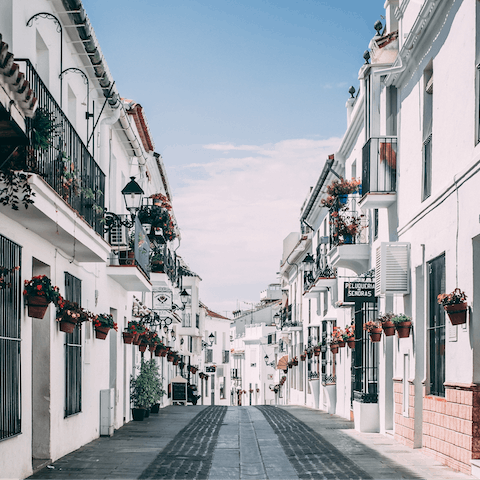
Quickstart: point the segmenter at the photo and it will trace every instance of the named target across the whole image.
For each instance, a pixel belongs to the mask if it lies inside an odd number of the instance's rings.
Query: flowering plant
[[[94,326],[97,327],[102,327],[106,328],[115,329],[115,331],[118,331],[117,322],[116,324],[113,320],[113,316],[110,314],[99,314],[94,317]]]
[[[444,306],[459,304],[466,302],[467,297],[465,293],[458,288],[455,288],[455,290],[448,294],[443,293],[438,295],[437,298],[438,303]]]
[[[156,332],[151,332],[146,335],[145,336],[145,340],[147,341],[148,345],[155,346],[160,342],[158,335]]]
[[[366,331],[370,332],[375,329],[380,327],[380,323],[378,321],[374,321],[370,320],[363,324],[363,329]]]
[[[142,323],[135,321],[129,321],[128,324],[126,331],[132,333],[137,334],[144,335],[148,332],[148,328],[143,325]]]
[[[66,321],[72,323],[80,323],[88,321],[91,321],[95,319],[95,315],[85,310],[81,307],[77,303],[66,300],[61,299],[61,303],[59,301],[56,319],[58,321]]]
[[[413,320],[408,316],[402,313],[397,315],[392,316],[391,321],[395,324],[396,324],[405,322]]]
[[[337,344],[343,342],[343,337],[344,331],[337,327],[334,327],[332,334],[331,344]]]
[[[59,292],[59,287],[51,285],[51,280],[46,276],[44,275],[34,276],[31,280],[25,280],[25,286],[23,294],[27,296],[44,296],[49,303],[52,302],[59,306],[62,298]]]
[[[392,319],[395,315],[391,312],[384,314],[380,314],[379,318],[377,320],[382,324],[389,321],[392,321]]]
[[[327,192],[329,196],[321,201],[322,205],[330,208],[334,205],[336,198],[342,195],[346,195],[351,194],[357,191],[359,186],[362,182],[359,180],[353,179],[349,181],[342,178],[339,180],[334,180],[331,184],[327,186]]]
[[[355,327],[354,324],[352,324],[347,326],[346,326],[345,330],[343,333],[343,341],[347,341],[352,338],[354,338],[354,331]]]
[[[20,269],[20,265],[13,268],[8,268],[1,266],[0,267],[0,289],[3,289],[11,286],[11,282],[7,283],[6,281],[7,275],[16,271]]]

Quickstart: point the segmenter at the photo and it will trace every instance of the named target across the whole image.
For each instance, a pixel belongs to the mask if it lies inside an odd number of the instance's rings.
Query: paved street
[[[474,478],[453,471],[417,450],[412,450],[397,443],[390,437],[378,434],[360,434],[354,430],[352,422],[321,412],[299,407],[233,407],[173,406],[164,409],[142,422],[132,422],[115,432],[114,436],[100,438],[44,468],[29,478],[44,479],[94,479],[136,478],[149,479],[323,479],[449,479]]]

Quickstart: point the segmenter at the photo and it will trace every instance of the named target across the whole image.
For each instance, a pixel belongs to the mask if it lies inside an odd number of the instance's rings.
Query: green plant
[[[37,150],[41,150],[46,151],[52,144],[52,140],[58,133],[58,129],[61,125],[61,123],[54,123],[55,115],[44,108],[38,107],[35,116],[32,122],[32,147]]]
[[[392,321],[392,318],[396,315],[391,312],[384,314],[380,314],[379,318],[377,320],[382,324],[388,321]]]
[[[149,408],[160,401],[161,397],[165,394],[156,361],[153,359],[148,361],[142,360],[142,364],[136,368],[140,371],[137,376],[132,375],[130,379],[130,394],[131,402],[134,408]]]
[[[58,304],[59,308],[57,311],[56,320],[60,322],[61,321],[65,321],[73,323],[80,323],[88,321],[91,321],[95,319],[95,315],[85,310],[75,302],[67,301],[69,300],[63,300]]]
[[[94,323],[95,327],[103,327],[111,329],[116,329],[114,330],[118,331],[117,323],[114,322],[113,317],[111,314],[98,314],[100,315],[96,315],[94,319]]]
[[[402,313],[400,314],[398,314],[391,317],[391,321],[395,324],[397,324],[410,321],[411,323],[412,318]]]
[[[131,333],[137,334],[137,333],[142,335],[149,331],[147,327],[143,324],[139,322],[135,321],[130,321],[129,320],[128,325],[126,330]]]
[[[31,280],[25,280],[24,285],[24,289],[23,293],[27,296],[44,296],[48,303],[52,302],[58,305],[61,303],[62,299],[59,292],[59,287],[53,286],[50,279],[45,275],[34,276]]]
[[[442,305],[445,306],[463,303],[466,302],[467,297],[466,294],[457,287],[454,291],[448,294],[443,293],[437,296],[437,302]]]
[[[380,328],[381,325],[380,324],[378,321],[374,321],[370,320],[363,324],[363,329],[366,331],[370,332],[375,329]]]

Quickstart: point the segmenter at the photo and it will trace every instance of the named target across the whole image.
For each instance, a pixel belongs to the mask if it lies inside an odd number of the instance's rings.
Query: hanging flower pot
[[[110,328],[108,327],[99,326],[95,326],[95,335],[97,339],[100,339],[105,340],[109,332]]]
[[[370,335],[370,340],[374,343],[380,342],[381,339],[382,329],[381,327],[378,327],[374,328],[369,331]]]
[[[59,322],[60,329],[62,332],[69,333],[73,333],[75,329],[76,325],[76,323],[70,322],[66,320],[63,320]]]
[[[156,348],[156,345],[149,345],[148,348],[149,346],[149,351],[151,352],[155,352]]]
[[[123,340],[124,343],[127,344],[132,344],[134,336],[134,334],[130,332],[122,332]]]
[[[391,321],[389,320],[382,323],[382,328],[386,337],[395,335],[395,324]]]
[[[140,345],[141,341],[140,335],[141,334],[137,333],[135,335],[134,333],[133,340],[133,344],[138,345]]]
[[[396,324],[396,327],[398,338],[408,338],[410,334],[410,331],[412,323],[411,321],[405,321]]]
[[[337,345],[340,349],[341,348],[345,347],[345,341],[341,341],[340,342],[339,341]]]
[[[347,344],[350,349],[355,349],[355,340],[354,338],[350,338],[347,340]]]
[[[306,355],[305,354],[301,354],[300,356],[300,360],[303,361],[307,360],[306,359]]]
[[[139,346],[139,351],[141,352],[145,352],[147,348],[147,344],[143,343],[142,342]]]
[[[467,317],[468,306],[466,302],[461,303],[449,305],[445,305],[444,308],[448,315],[452,325],[458,325],[466,323]]]
[[[331,344],[330,347],[331,351],[333,354],[337,354],[338,352],[338,345],[336,344]]]
[[[46,298],[42,296],[27,295],[28,316],[34,318],[43,319],[48,308],[49,303]]]
[[[315,347],[314,350],[314,354],[315,356],[319,356],[321,351],[321,347],[319,346],[317,347]]]

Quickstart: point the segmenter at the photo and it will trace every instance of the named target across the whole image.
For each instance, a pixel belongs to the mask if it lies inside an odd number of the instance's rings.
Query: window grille
[[[225,363],[229,363],[229,358],[230,352],[228,350],[224,350],[223,353],[222,359],[222,363],[227,364]]]
[[[65,413],[66,417],[77,413],[81,411],[81,395],[82,373],[81,324],[78,323],[72,334],[65,333],[66,375],[66,390]],[[66,300],[75,302],[81,305],[81,280],[65,271],[65,296]]]
[[[191,327],[191,314],[189,313],[185,313],[184,311],[182,321],[182,327]]]
[[[1,280],[0,285],[0,439],[8,438],[21,433],[21,327],[21,294],[22,290],[20,269],[13,270],[21,265],[21,247],[0,235],[0,267],[5,270],[0,275]]]
[[[429,320],[427,330],[428,334],[429,354],[429,370],[430,394],[443,397],[445,396],[445,389],[444,385],[445,379],[445,314],[443,306],[437,303],[437,295],[445,292],[445,254],[429,262],[429,296],[428,300],[429,308]]]
[[[363,324],[370,320],[374,320],[378,317],[376,304],[370,303],[356,304],[355,313],[355,348],[352,352],[352,403],[354,399],[364,403],[378,403],[378,393],[377,389],[378,379],[378,343],[371,343],[368,332],[363,330]]]
[[[205,362],[208,363],[212,363],[213,361],[213,350],[211,349],[206,349],[205,354],[206,357]]]

